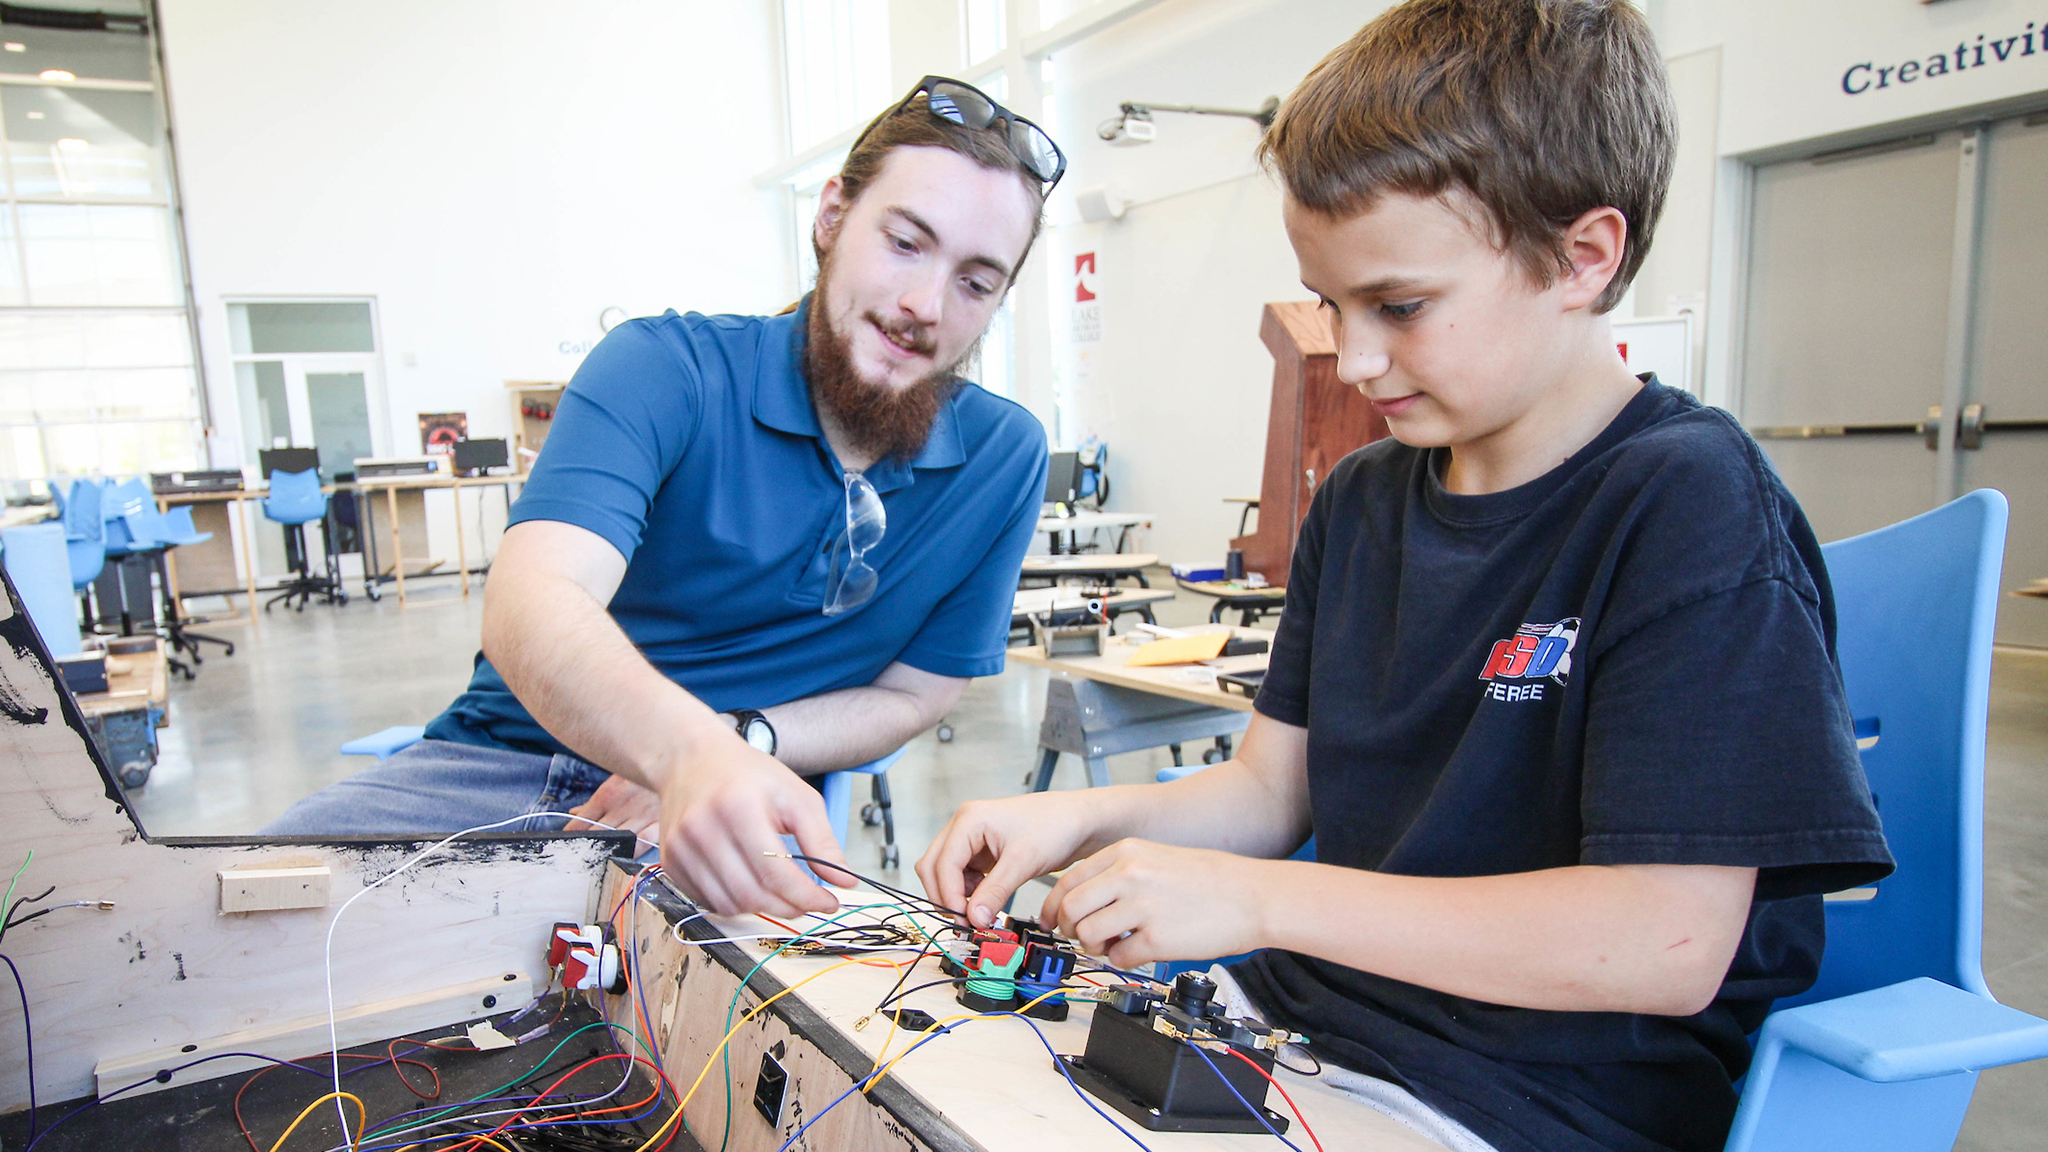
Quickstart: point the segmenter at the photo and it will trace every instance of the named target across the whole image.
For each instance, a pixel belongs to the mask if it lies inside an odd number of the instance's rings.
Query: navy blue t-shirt
[[[1802,992],[1816,979],[1824,935],[1820,893],[1875,881],[1893,867],[1859,762],[1835,655],[1832,595],[1818,546],[1802,513],[1754,443],[1727,414],[1650,380],[1595,440],[1545,476],[1506,492],[1452,495],[1439,481],[1446,455],[1385,440],[1347,456],[1316,493],[1298,540],[1269,670],[1255,702],[1260,713],[1307,730],[1311,805],[1319,862],[1401,875],[1478,877],[1586,864],[1746,865],[1760,870],[1748,926],[1717,1000],[1695,1017],[1531,1010],[1477,1002],[1286,951],[1265,951],[1235,969],[1250,996],[1279,1022],[1308,1034],[1323,1058],[1399,1083],[1506,1152],[1706,1152],[1723,1147],[1749,1051],[1746,1041],[1776,998]]]
[[[609,613],[653,665],[715,711],[765,707],[870,682],[894,661],[948,677],[989,676],[1001,671],[1017,577],[1041,507],[1047,452],[1043,429],[1025,409],[967,382],[941,408],[925,448],[912,462],[884,458],[864,472],[882,499],[887,527],[880,545],[865,555],[880,579],[871,600],[834,618],[822,614],[830,551],[846,526],[843,473],[820,428],[802,369],[806,306],[777,317],[666,315],[622,323],[590,352],[560,399],[546,444],[512,511],[511,524],[541,519],[578,525],[608,540],[629,561]],[[470,686],[427,728],[426,737],[545,754],[570,752],[535,721],[480,652]]]

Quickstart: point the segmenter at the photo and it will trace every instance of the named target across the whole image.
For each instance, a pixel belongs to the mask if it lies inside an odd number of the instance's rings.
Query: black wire
[[[4,940],[5,933],[9,929],[27,921],[46,914],[55,909],[47,909],[33,914],[18,921],[14,919],[15,913],[25,904],[31,904],[46,898],[56,890],[54,885],[34,897],[23,897],[7,907],[4,919],[0,919],[0,940]]]
[[[1315,1055],[1304,1048],[1304,1054],[1316,1063],[1313,1071],[1305,1071],[1287,1064],[1279,1059],[1279,1049],[1275,1049],[1272,1055],[1276,1065],[1295,1074],[1312,1077],[1321,1076],[1323,1069],[1320,1060]]]
[[[13,975],[19,993],[22,1008],[29,1096],[30,1126],[28,1139],[32,1142],[36,1139],[38,1132],[36,1089],[33,1052],[33,1033],[24,983],[14,961],[0,953],[0,960],[5,962]]]
[[[915,895],[860,874],[838,864],[801,854],[789,854],[790,858],[816,866],[828,867],[882,892],[913,903],[926,905],[944,914],[967,919],[967,914],[958,910],[949,908],[927,897]]]

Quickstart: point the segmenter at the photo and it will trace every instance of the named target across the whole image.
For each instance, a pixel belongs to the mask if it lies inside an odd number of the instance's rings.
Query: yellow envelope
[[[1226,632],[1159,639],[1139,647],[1126,662],[1129,667],[1154,666],[1200,662],[1218,657],[1230,637]]]

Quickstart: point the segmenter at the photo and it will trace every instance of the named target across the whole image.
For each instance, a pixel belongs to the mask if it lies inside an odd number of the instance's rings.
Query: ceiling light
[[[46,118],[46,113],[39,111],[30,111],[26,113],[27,119],[34,120],[41,120]]]
[[[4,51],[20,53],[26,51],[26,45],[19,42],[4,42],[0,47],[4,47]]]
[[[48,81],[74,81],[78,78],[70,71],[59,69],[48,69],[40,72],[37,78]]]
[[[86,150],[89,146],[88,142],[79,138],[67,138],[57,140],[57,147],[65,151],[79,151]]]

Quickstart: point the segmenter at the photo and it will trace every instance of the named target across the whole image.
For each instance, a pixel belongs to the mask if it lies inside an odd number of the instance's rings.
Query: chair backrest
[[[82,649],[67,542],[62,526],[52,521],[0,530],[0,556],[28,614],[53,656],[73,655]]]
[[[101,501],[102,519],[110,520],[155,507],[151,490],[146,482],[138,478],[131,479],[111,484],[106,488]]]
[[[325,513],[326,497],[322,492],[320,479],[316,468],[297,472],[274,472],[269,475],[269,492],[263,503],[265,515],[272,520],[287,524],[302,524],[320,517]]]
[[[1989,998],[1981,971],[1983,774],[1993,635],[2008,514],[2007,499],[1995,490],[1981,489],[1918,517],[1823,547],[1837,608],[1838,650],[1851,713],[1861,742],[1877,739],[1861,756],[1898,869],[1866,900],[1830,900],[1827,905],[1827,947],[1819,981],[1807,995],[1779,1002],[1779,1008],[1860,992],[1923,975]]]
[[[68,541],[98,541],[104,539],[104,526],[102,514],[102,487],[98,479],[82,478],[72,482],[67,493],[62,497],[62,519]]]

